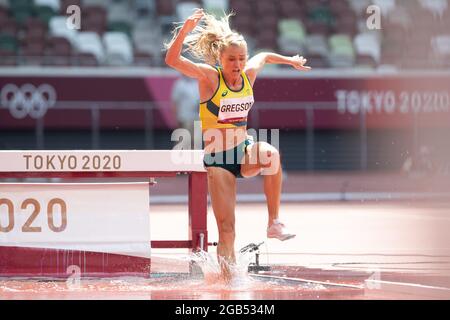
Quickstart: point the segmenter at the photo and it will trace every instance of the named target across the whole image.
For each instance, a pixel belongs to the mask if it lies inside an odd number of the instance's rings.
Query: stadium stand
[[[285,0],[280,1],[264,0],[188,0],[0,0],[0,65],[7,66],[21,65],[84,66],[130,66],[134,65],[151,66],[164,66],[162,43],[169,38],[174,21],[182,21],[197,7],[202,7],[216,15],[233,10],[237,14],[232,19],[232,26],[245,35],[249,45],[250,55],[267,49],[290,55],[299,53],[309,58],[310,65],[317,68],[373,68],[390,67],[399,69],[430,68],[438,69],[449,66],[450,11],[447,0]],[[382,10],[381,30],[368,30],[366,23],[368,17],[367,8],[372,3]],[[69,29],[65,22],[71,13],[66,10],[71,4],[81,7],[81,30]]]

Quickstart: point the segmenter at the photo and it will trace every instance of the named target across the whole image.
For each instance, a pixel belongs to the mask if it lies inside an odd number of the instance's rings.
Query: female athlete
[[[185,75],[198,80],[200,97],[200,117],[204,146],[204,164],[207,170],[208,187],[219,234],[217,253],[224,280],[230,280],[232,276],[231,266],[235,263],[234,243],[235,239],[235,222],[236,178],[251,177],[261,174],[264,178],[264,192],[267,200],[268,214],[267,237],[285,240],[295,237],[279,219],[279,212],[282,181],[282,173],[279,150],[266,142],[253,142],[247,131],[247,116],[254,102],[252,88],[258,74],[265,64],[287,64],[301,71],[308,71],[310,67],[305,66],[306,59],[298,55],[290,57],[268,52],[257,54],[248,60],[246,41],[243,36],[229,28],[229,14],[219,19],[198,8],[183,24],[175,28],[173,38],[166,46],[167,51],[165,61],[171,67]],[[182,56],[183,47],[194,57],[204,63],[195,62]]]

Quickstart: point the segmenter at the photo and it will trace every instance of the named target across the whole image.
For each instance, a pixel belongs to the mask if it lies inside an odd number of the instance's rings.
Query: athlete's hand
[[[292,66],[296,69],[302,71],[307,71],[311,70],[311,67],[303,65],[308,61],[302,57],[304,56],[302,56],[296,55],[291,58],[292,62]]]
[[[188,17],[184,23],[182,28],[184,32],[188,33],[195,29],[195,28],[204,15],[204,12],[202,8],[200,9],[196,9],[194,13],[190,16]]]

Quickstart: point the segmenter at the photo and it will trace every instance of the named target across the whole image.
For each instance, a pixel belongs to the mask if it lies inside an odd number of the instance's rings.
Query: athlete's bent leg
[[[266,197],[268,210],[268,237],[275,238],[282,240],[286,240],[294,237],[295,235],[288,232],[284,225],[279,220],[279,212],[282,184],[282,171],[280,155],[279,151],[271,145],[265,142],[258,142],[258,143],[251,145],[247,148],[248,151],[244,159],[244,163],[241,168],[241,174],[245,177],[253,176],[258,174],[262,174],[264,179],[264,192]]]

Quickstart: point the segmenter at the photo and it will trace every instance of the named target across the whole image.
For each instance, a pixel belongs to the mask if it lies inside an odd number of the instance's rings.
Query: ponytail
[[[192,32],[184,39],[183,44],[187,46],[182,52],[188,52],[194,57],[203,61],[211,65],[215,65],[219,60],[220,54],[224,49],[230,45],[246,45],[244,37],[230,28],[229,23],[229,17],[234,15],[234,13],[228,14],[219,19],[210,14],[205,13],[202,19]],[[173,34],[174,35],[170,43],[165,44],[166,49],[171,45],[182,26],[182,23],[174,29]]]

